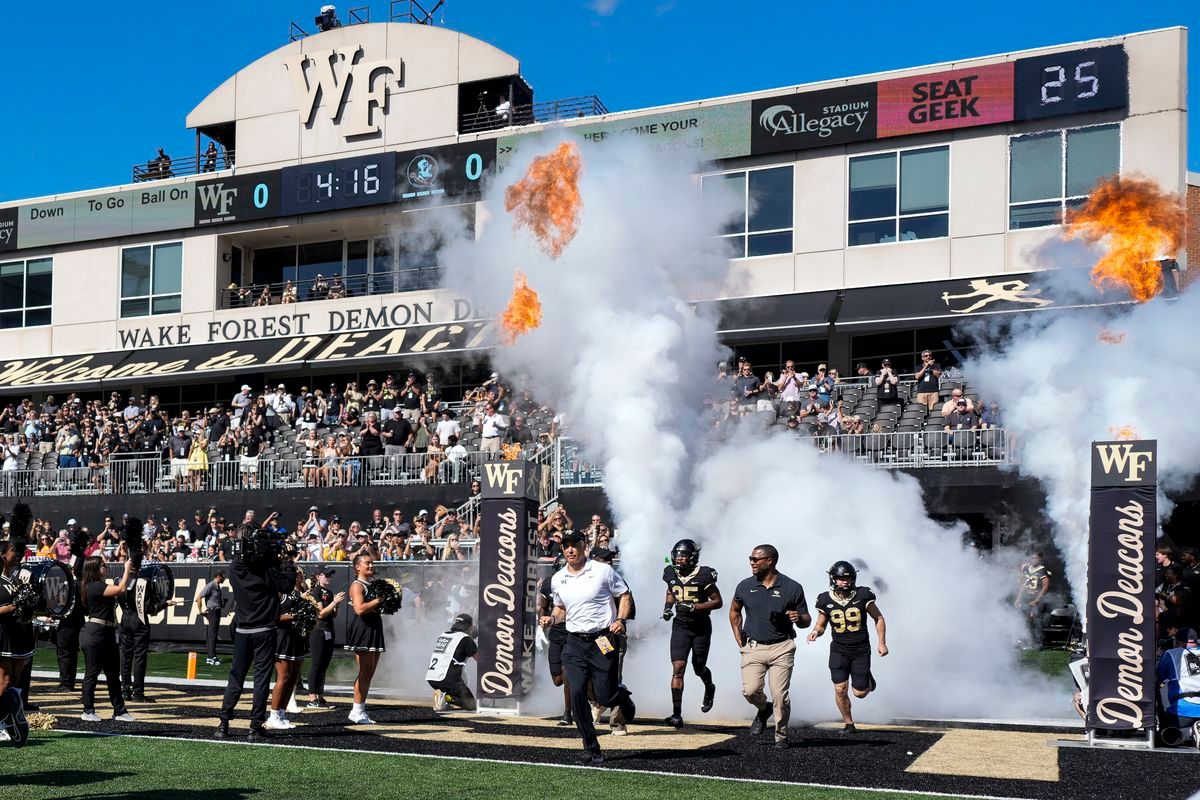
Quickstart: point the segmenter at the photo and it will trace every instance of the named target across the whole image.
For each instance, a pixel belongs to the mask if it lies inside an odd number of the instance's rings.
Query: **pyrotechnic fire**
[[[577,145],[570,142],[563,142],[550,154],[536,157],[523,178],[506,189],[505,208],[514,215],[514,226],[524,225],[532,231],[541,249],[552,258],[557,258],[577,233],[581,200],[578,184],[582,166],[582,161]]]
[[[1140,439],[1140,435],[1135,427],[1129,426],[1110,426],[1109,430],[1114,439],[1120,441],[1130,441]]]
[[[528,286],[526,276],[518,269],[514,274],[514,291],[507,307],[500,317],[501,333],[501,341],[507,345],[512,345],[518,337],[540,326],[542,319],[542,306],[537,292]]]
[[[1100,183],[1092,192],[1085,207],[1068,214],[1065,238],[1080,238],[1090,242],[1104,241],[1108,250],[1092,269],[1092,283],[1100,290],[1111,284],[1126,288],[1137,302],[1146,302],[1162,291],[1164,282],[1161,268],[1156,259],[1163,257],[1173,257],[1182,246],[1186,215],[1179,197],[1164,191],[1154,182],[1147,179],[1115,176]]]
[[[1105,328],[1100,330],[1097,336],[1097,340],[1103,343],[1115,345],[1121,344],[1125,341],[1126,335],[1124,332],[1115,332]]]

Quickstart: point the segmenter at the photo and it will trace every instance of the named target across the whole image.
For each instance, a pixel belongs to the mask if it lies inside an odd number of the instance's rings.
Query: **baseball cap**
[[[243,384],[241,387],[241,391],[245,392],[246,391],[251,391],[251,387],[247,384]]]
[[[470,614],[462,613],[456,616],[453,621],[451,626],[451,630],[455,630],[463,632],[467,632],[474,626],[473,618]]]
[[[278,384],[277,388],[280,389],[284,389],[286,388],[285,384],[281,383],[282,384]]]
[[[613,552],[607,548],[598,546],[591,549],[589,554],[589,558],[596,560],[607,562],[611,562],[614,556]]]
[[[429,513],[427,510],[423,509],[417,513],[417,518],[423,518],[428,517]]]
[[[77,520],[75,518],[71,518],[67,521],[67,525],[70,526],[77,524]]]
[[[560,541],[564,546],[570,543],[581,543],[585,541],[585,537],[580,531],[568,530],[563,533]]]
[[[309,507],[308,511],[310,512],[319,511],[319,510],[318,506],[314,505]]]
[[[492,372],[489,377],[494,379],[499,377],[497,372]]]

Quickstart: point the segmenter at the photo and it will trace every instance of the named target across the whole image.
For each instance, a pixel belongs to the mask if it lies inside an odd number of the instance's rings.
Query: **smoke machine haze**
[[[526,145],[487,192],[479,239],[455,242],[446,253],[447,284],[484,308],[503,309],[512,295],[514,270],[520,268],[541,301],[542,323],[491,354],[499,371],[520,377],[539,400],[563,412],[569,433],[604,470],[606,491],[619,533],[622,569],[641,607],[626,662],[625,680],[646,710],[669,709],[669,624],[657,619],[664,556],[677,538],[694,538],[703,546],[702,562],[717,568],[727,609],[737,582],[750,574],[746,556],[757,543],[772,542],[781,552],[780,570],[803,583],[810,606],[827,586],[826,569],[838,558],[864,563],[859,583],[875,588],[888,623],[890,655],[876,662],[881,691],[854,706],[861,719],[936,715],[1067,716],[1070,696],[1059,687],[1017,667],[1013,644],[1025,631],[1021,617],[1005,602],[1015,584],[1015,572],[981,560],[962,544],[963,526],[945,526],[927,518],[917,480],[819,453],[784,436],[745,426],[727,444],[711,444],[704,406],[716,363],[730,355],[717,338],[717,320],[691,303],[716,296],[735,279],[717,232],[743,199],[700,192],[694,163],[670,162],[629,142],[587,148],[580,165],[563,158],[579,188],[578,219],[572,238],[541,236],[535,203],[525,203],[516,219],[505,211],[506,187],[518,182],[537,154],[564,153],[560,139],[546,138],[536,154]],[[827,637],[810,646],[800,639],[792,688],[793,720],[834,719]],[[739,657],[722,610],[715,613],[711,666],[718,691],[716,714],[748,717],[751,708],[740,695]],[[690,676],[684,710],[694,716],[700,700],[699,682]],[[562,695],[543,680],[537,691],[546,703]],[[540,161],[533,171],[543,184],[556,182]]]

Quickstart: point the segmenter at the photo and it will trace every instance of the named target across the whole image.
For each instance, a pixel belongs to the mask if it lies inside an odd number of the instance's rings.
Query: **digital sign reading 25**
[[[287,167],[282,170],[281,189],[281,213],[286,216],[330,210],[352,208],[392,202],[395,192],[396,154],[391,152],[375,154]]]

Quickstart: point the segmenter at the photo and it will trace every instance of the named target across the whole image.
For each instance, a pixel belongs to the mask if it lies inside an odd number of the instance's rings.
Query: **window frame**
[[[1006,232],[1030,230],[1040,230],[1063,226],[1070,201],[1085,200],[1088,195],[1075,195],[1067,196],[1067,148],[1068,134],[1072,132],[1105,128],[1115,128],[1117,133],[1117,170],[1115,174],[1121,174],[1123,167],[1123,127],[1122,120],[1071,127],[1056,128],[1009,135],[1006,150],[1007,169],[1006,180]],[[1049,134],[1057,134],[1059,138],[1059,165],[1060,169],[1059,194],[1058,198],[1047,198],[1014,202],[1012,198],[1013,172],[1012,144],[1014,140],[1028,137],[1045,136]],[[1056,202],[1059,206],[1059,221],[1050,224],[1013,227],[1012,210],[1017,207],[1027,207],[1046,204]]]
[[[7,309],[0,309],[0,315],[9,315],[21,312],[21,326],[6,327],[0,326],[0,330],[19,330],[29,328],[49,327],[53,325],[53,305],[54,279],[53,256],[42,256],[32,258],[0,259],[0,266],[21,265],[22,288],[21,289],[22,301],[19,307]],[[50,300],[49,304],[29,305],[29,273],[30,265],[35,262],[47,262],[50,266],[49,274],[50,278]],[[27,319],[30,311],[36,312],[49,311],[49,318],[47,322],[30,324]]]
[[[742,203],[742,216],[743,228],[740,232],[719,234],[711,238],[725,240],[731,240],[741,237],[743,244],[741,251],[742,255],[730,255],[730,260],[743,260],[778,257],[784,255],[793,255],[796,251],[796,219],[796,181],[795,163],[787,162],[751,167],[746,167],[702,173],[698,176],[702,195],[705,179],[739,174],[745,176]],[[788,169],[791,174],[791,225],[786,228],[774,228],[750,231],[749,226],[751,212],[749,206],[750,184],[750,173],[774,169]],[[790,233],[791,243],[789,249],[783,252],[758,255],[748,255],[750,236],[755,235]]]
[[[953,164],[951,157],[951,143],[915,146],[847,155],[845,174],[846,232],[845,245],[846,249],[910,244],[951,238],[952,185]],[[946,211],[940,211],[903,214],[900,209],[902,195],[901,176],[901,156],[905,153],[935,150],[946,150]],[[892,155],[895,160],[895,211],[894,215],[850,220],[851,166],[855,159],[879,156]],[[946,219],[946,235],[912,239],[900,239],[900,219],[936,218],[943,215]],[[856,244],[851,243],[851,227],[858,224],[883,222],[889,220],[894,220],[894,237],[893,241]]]
[[[121,247],[119,253],[119,279],[117,319],[133,319],[182,313],[183,276],[185,251],[184,240]],[[124,270],[126,252],[145,248],[150,249],[149,274],[149,290],[148,294],[124,295],[125,274]],[[155,266],[159,248],[177,246],[179,250],[179,291],[155,293]],[[154,312],[155,301],[178,297],[179,309],[172,311]],[[146,301],[146,313],[125,314],[124,309],[127,302]]]

